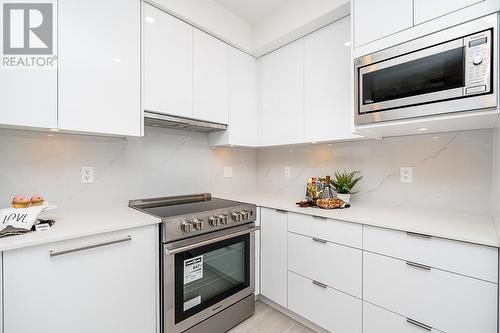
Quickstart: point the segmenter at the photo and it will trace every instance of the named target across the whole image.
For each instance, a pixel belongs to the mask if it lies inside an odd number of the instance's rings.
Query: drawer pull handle
[[[287,213],[287,211],[285,210],[279,209],[274,210],[278,213]]]
[[[411,267],[424,270],[430,271],[431,269],[431,267],[429,266],[416,263],[408,261],[406,261],[406,264]]]
[[[418,233],[412,232],[407,232],[407,235],[413,237],[428,239],[430,239],[432,236],[425,234]]]
[[[311,282],[315,285],[325,289],[329,287],[328,286],[322,283],[315,280],[314,280]]]
[[[313,216],[314,219],[322,220],[326,220],[327,218],[326,217],[318,216]]]
[[[50,251],[49,254],[51,258],[53,258],[59,256],[73,253],[87,250],[102,247],[120,243],[127,242],[132,240],[131,236],[128,236],[125,238],[115,240],[111,240],[106,242],[90,245],[80,247],[66,250],[58,251]]]
[[[321,243],[324,244],[328,243],[326,242],[328,241],[319,238],[315,238],[315,237],[311,239],[315,242]]]
[[[423,329],[427,331],[432,331],[432,327],[429,326],[414,320],[409,318],[406,318],[406,320],[408,323]]]

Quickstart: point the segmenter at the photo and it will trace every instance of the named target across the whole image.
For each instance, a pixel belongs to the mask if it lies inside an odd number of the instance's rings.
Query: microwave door
[[[463,96],[463,88],[465,84],[465,54],[463,38],[448,42],[377,63],[359,69],[359,114],[363,114],[445,100],[456,98]]]

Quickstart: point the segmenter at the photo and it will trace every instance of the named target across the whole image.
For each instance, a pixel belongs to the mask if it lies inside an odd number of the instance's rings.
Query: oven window
[[[415,96],[462,87],[464,86],[464,52],[463,48],[457,48],[408,62],[367,73],[363,75],[363,98],[362,103],[366,105],[388,101],[408,97]]]
[[[181,253],[175,256],[175,320],[176,324],[234,294],[250,286],[250,235],[246,234]]]

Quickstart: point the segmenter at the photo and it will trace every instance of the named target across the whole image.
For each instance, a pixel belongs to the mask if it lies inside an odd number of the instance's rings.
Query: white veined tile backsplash
[[[308,145],[290,147],[270,148],[259,150],[257,157],[257,169],[258,191],[298,199],[304,198],[306,179],[315,176],[333,175],[334,170],[360,170],[365,177],[357,189],[360,193],[353,195],[352,204],[361,203],[408,208],[417,208],[473,214],[490,214],[491,205],[493,150],[493,130],[479,130],[460,132],[389,138],[379,141],[375,140],[345,143]],[[413,166],[413,184],[400,184],[400,167]],[[284,178],[284,166],[291,166],[291,178]]]
[[[127,205],[129,199],[207,192],[216,192],[220,194],[243,193],[247,191],[254,192],[256,187],[256,153],[255,149],[229,148],[221,148],[213,149],[209,147],[207,134],[154,128],[146,128],[146,135],[142,138],[117,138],[43,133],[24,131],[0,130],[0,155],[2,159],[0,166],[0,207],[8,206],[15,194],[31,195],[40,194],[63,210],[71,210],[85,208],[100,208]],[[95,184],[80,184],[80,170],[81,166],[95,166]],[[234,178],[223,178],[223,166],[232,166],[234,170]]]

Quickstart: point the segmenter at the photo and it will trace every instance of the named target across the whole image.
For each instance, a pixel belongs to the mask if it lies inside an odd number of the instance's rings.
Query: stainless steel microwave
[[[355,116],[355,125],[361,125],[389,121],[484,109],[498,107],[498,15],[494,14],[445,30],[359,58],[354,60]]]

